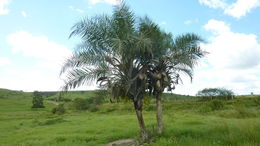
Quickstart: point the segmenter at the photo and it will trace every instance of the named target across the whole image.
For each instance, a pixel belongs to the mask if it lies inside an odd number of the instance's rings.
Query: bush
[[[40,92],[36,91],[33,92],[33,93],[32,108],[44,108],[43,102],[43,98]]]
[[[198,111],[201,113],[206,113],[212,111],[212,108],[208,105],[210,104],[205,104],[201,106]]]
[[[97,91],[96,95],[95,97],[91,97],[86,99],[78,98],[74,99],[73,103],[73,107],[77,110],[85,110],[90,109],[88,110],[92,111],[96,110],[98,105],[102,104],[104,100],[104,97],[98,94],[100,91],[98,92],[97,90],[96,93]]]
[[[236,117],[239,118],[245,118],[256,117],[256,113],[255,112],[251,110],[246,108],[246,107],[242,105],[237,105],[239,106],[235,106],[235,108],[234,108],[237,114]]]
[[[88,108],[90,112],[95,112],[99,111],[99,109],[97,105],[93,104],[90,106],[88,107],[90,108]]]
[[[87,110],[89,105],[86,99],[79,98],[75,98],[77,99],[74,99],[73,103],[73,107],[77,110]]]
[[[60,114],[58,115],[64,114],[66,110],[65,109],[64,104],[59,104],[58,106],[52,109],[52,113],[55,114]]]
[[[224,102],[220,100],[216,99],[213,100],[209,102],[209,106],[210,106],[212,110],[219,110],[224,108]]]
[[[198,111],[202,113],[205,113],[216,110],[220,110],[224,108],[224,103],[223,101],[218,99],[213,99],[215,100],[211,100],[211,101],[206,103],[200,107]]]
[[[145,105],[144,108],[145,111],[155,111],[156,110],[156,106],[151,104],[147,105]]]

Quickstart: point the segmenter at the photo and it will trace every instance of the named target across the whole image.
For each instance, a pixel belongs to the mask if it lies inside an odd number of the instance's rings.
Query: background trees
[[[200,96],[204,98],[205,99],[212,99],[216,98],[220,99],[224,99],[228,100],[233,99],[234,95],[233,91],[231,90],[230,90],[223,88],[205,88],[205,89],[198,91],[197,96]]]

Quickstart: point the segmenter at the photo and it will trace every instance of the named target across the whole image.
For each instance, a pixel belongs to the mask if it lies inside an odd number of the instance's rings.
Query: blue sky
[[[194,71],[195,75],[192,83],[184,77],[184,84],[176,87],[175,93],[195,95],[197,91],[207,87],[224,87],[232,90],[237,94],[249,94],[253,92],[260,95],[260,18],[260,0],[187,0],[183,1],[179,0],[125,0],[137,16],[148,16],[157,23],[166,31],[171,33],[175,36],[188,32],[192,32],[198,34],[207,41],[200,46],[211,54],[204,58]],[[38,90],[42,91],[51,90],[59,90],[63,83],[59,76],[59,71],[63,60],[70,55],[74,46],[80,41],[77,38],[69,39],[70,29],[75,23],[85,17],[90,17],[100,14],[112,14],[114,6],[121,3],[117,0],[23,0],[0,0],[0,88],[5,88],[18,90],[31,91]],[[78,89],[94,89],[95,85],[81,87]]]

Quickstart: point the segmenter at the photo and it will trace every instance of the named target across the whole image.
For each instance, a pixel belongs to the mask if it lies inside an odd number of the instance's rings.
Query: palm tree
[[[146,18],[141,21],[141,29],[140,31],[147,35],[150,39],[152,43],[150,48],[152,53],[149,63],[149,68],[147,73],[148,79],[148,86],[149,92],[154,94],[156,98],[156,102],[157,112],[156,116],[157,120],[157,129],[158,133],[162,133],[163,128],[162,115],[162,108],[161,95],[166,87],[170,91],[175,88],[175,85],[181,81],[180,75],[185,74],[189,76],[192,81],[193,73],[193,69],[197,63],[200,58],[204,56],[207,52],[202,51],[199,45],[200,42],[203,41],[200,37],[194,34],[190,33],[185,34],[177,37],[173,39],[172,35],[163,31],[154,23],[148,18]]]
[[[139,31],[140,24],[136,23],[134,15],[125,4],[116,7],[112,16],[102,15],[88,19],[84,19],[73,26],[70,37],[75,36],[81,37],[82,41],[76,48],[72,56],[66,60],[61,70],[61,74],[65,74],[66,78],[63,90],[66,90],[78,87],[91,82],[96,81],[99,83],[100,87],[105,87],[111,92],[113,97],[116,98],[122,96],[130,98],[133,102],[139,124],[141,136],[144,141],[148,141],[148,135],[143,118],[142,111],[143,104],[142,99],[145,92],[145,85],[147,77],[145,73],[148,68],[148,64],[145,58],[150,46],[151,42],[143,33]]]

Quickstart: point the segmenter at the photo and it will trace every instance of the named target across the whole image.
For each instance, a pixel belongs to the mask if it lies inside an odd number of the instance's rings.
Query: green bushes
[[[213,110],[219,110],[224,108],[224,102],[220,100],[216,99],[215,99],[209,102],[210,109],[211,108]]]
[[[78,110],[88,110],[92,112],[94,112],[98,111],[98,105],[102,104],[104,100],[105,99],[101,96],[97,96],[95,97],[91,97],[86,99],[78,98],[77,98],[73,100],[73,104],[72,104],[75,109]]]
[[[53,108],[52,111],[53,114],[60,114],[58,115],[64,114],[66,110],[65,109],[64,104],[59,104],[58,106]]]
[[[256,117],[256,113],[253,111],[249,109],[242,105],[238,105],[240,106],[236,106],[234,107],[235,111],[235,117],[238,118],[245,118]]]
[[[149,105],[145,105],[144,108],[145,111],[155,111],[156,110],[156,106],[152,104],[147,104]]]
[[[225,104],[224,103],[223,101],[218,99],[213,99],[215,100],[212,100],[208,102],[207,102],[199,108],[199,112],[203,113],[212,111],[219,110],[223,109]]]
[[[43,98],[40,92],[36,91],[33,92],[33,93],[32,108],[44,108],[43,102]]]
[[[77,110],[86,110],[87,109],[89,104],[87,100],[85,99],[79,98],[77,98],[73,100],[73,107]]]

